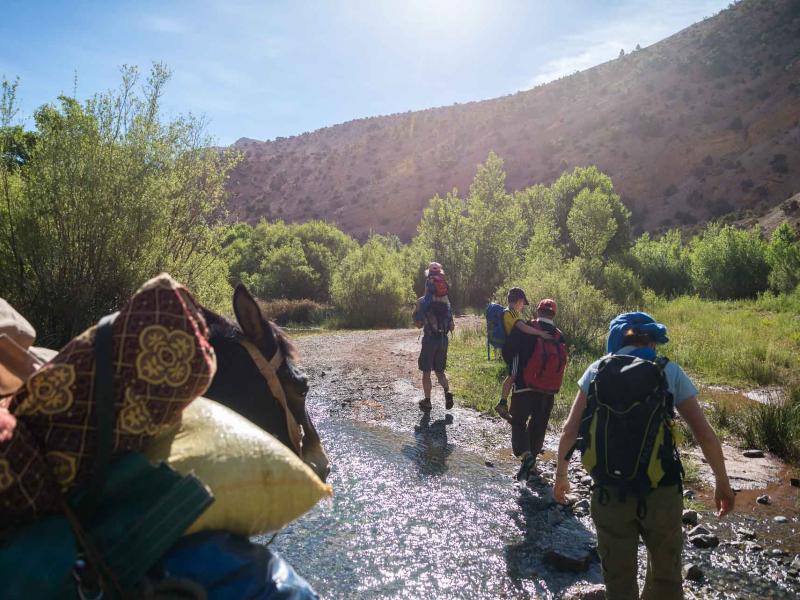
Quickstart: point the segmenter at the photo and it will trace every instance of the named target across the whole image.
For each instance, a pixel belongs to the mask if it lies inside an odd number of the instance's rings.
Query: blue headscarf
[[[631,329],[638,334],[646,334],[652,338],[657,344],[664,344],[668,342],[667,329],[665,325],[656,322],[651,316],[646,313],[640,312],[630,312],[619,315],[610,322],[607,343],[607,351],[610,353],[618,352],[624,345],[624,337],[626,332]]]

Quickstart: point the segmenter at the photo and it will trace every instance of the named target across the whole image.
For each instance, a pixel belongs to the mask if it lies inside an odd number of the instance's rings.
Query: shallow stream
[[[420,394],[406,381],[391,382],[381,375],[321,365],[309,371],[312,382],[308,405],[331,460],[334,495],[280,533],[271,544],[326,598],[558,598],[574,584],[601,582],[599,561],[593,554],[595,539],[590,519],[581,511],[555,505],[547,485],[527,487],[512,480],[517,464],[510,456],[507,425],[499,420],[483,417],[473,410],[455,408],[446,416],[440,390],[434,389],[434,409],[427,417],[415,406]],[[687,598],[796,598],[800,592],[799,581],[786,573],[800,537],[797,513],[787,515],[789,523],[773,523],[771,514],[744,512],[721,523],[708,512],[701,512],[701,522],[719,536],[723,543],[715,550],[699,550],[687,544],[683,562],[698,564],[706,574],[702,583],[685,583]],[[579,573],[559,571],[543,560],[550,549],[580,560],[588,559],[588,570]],[[735,529],[752,529],[756,540],[745,540]],[[578,483],[583,473],[576,468],[570,478]],[[644,548],[640,546],[640,566],[645,562]],[[548,437],[548,447],[552,452],[555,439]]]

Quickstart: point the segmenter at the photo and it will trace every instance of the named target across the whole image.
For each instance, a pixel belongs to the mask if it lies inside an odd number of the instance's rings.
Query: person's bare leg
[[[431,398],[431,393],[432,387],[431,372],[426,370],[422,375],[422,382],[423,390],[425,398]]]
[[[436,372],[436,376],[439,383],[441,385],[445,392],[449,392],[449,382],[445,372]],[[430,374],[427,375],[430,377]],[[429,381],[430,383],[430,378]]]

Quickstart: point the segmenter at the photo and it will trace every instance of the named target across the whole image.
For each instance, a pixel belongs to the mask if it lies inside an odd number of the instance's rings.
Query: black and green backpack
[[[581,451],[583,464],[601,493],[607,488],[616,488],[621,499],[628,493],[640,498],[640,507],[644,509],[643,497],[658,486],[680,484],[683,472],[678,452],[674,424],[674,402],[663,371],[669,359],[657,357],[655,362],[628,355],[609,355],[601,360],[595,376],[590,385],[586,408],[582,416],[576,448]]]

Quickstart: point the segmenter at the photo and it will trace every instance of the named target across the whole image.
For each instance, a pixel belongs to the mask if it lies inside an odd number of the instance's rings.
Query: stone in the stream
[[[742,452],[743,456],[747,458],[764,458],[764,451],[757,449],[749,449]]]
[[[687,534],[690,538],[697,535],[706,535],[711,533],[711,531],[702,525],[698,525],[692,529]]]
[[[564,554],[559,551],[551,549],[545,553],[543,560],[547,564],[556,570],[577,573],[585,572],[589,568],[591,561],[591,555],[577,556]]]
[[[684,510],[682,514],[682,520],[683,524],[695,526],[699,523],[699,516],[696,510]]]
[[[716,535],[708,534],[701,534],[690,538],[690,542],[696,547],[704,549],[714,548],[719,545],[719,540]]]
[[[758,497],[756,501],[760,504],[767,505],[771,504],[771,499],[769,495],[763,495]]]
[[[683,566],[683,575],[685,579],[692,581],[698,582],[702,580],[704,576],[703,570],[697,564],[689,563]]]
[[[770,556],[777,557],[781,557],[786,555],[785,551],[781,549],[774,549],[769,552]]]
[[[694,498],[696,493],[692,490],[684,490],[683,495],[684,498],[690,500]]]
[[[787,570],[787,574],[795,578],[800,577],[800,555],[796,555],[793,560],[789,565]]]
[[[605,600],[606,596],[605,591],[605,586],[602,584],[579,584],[566,590],[562,596],[563,600]]]
[[[593,482],[592,477],[588,475],[581,477],[580,483],[583,485],[587,486],[591,486]]]
[[[786,523],[790,520],[787,517],[783,516],[775,516],[772,520],[776,523]]]
[[[752,553],[762,552],[764,548],[760,545],[756,543],[752,542],[748,542],[745,548],[747,552]]]
[[[745,539],[755,539],[756,535],[754,531],[749,529],[743,528],[736,529],[736,533]]]
[[[585,499],[582,499],[575,503],[574,507],[572,508],[577,509],[588,512],[590,509],[590,504],[589,500]]]

